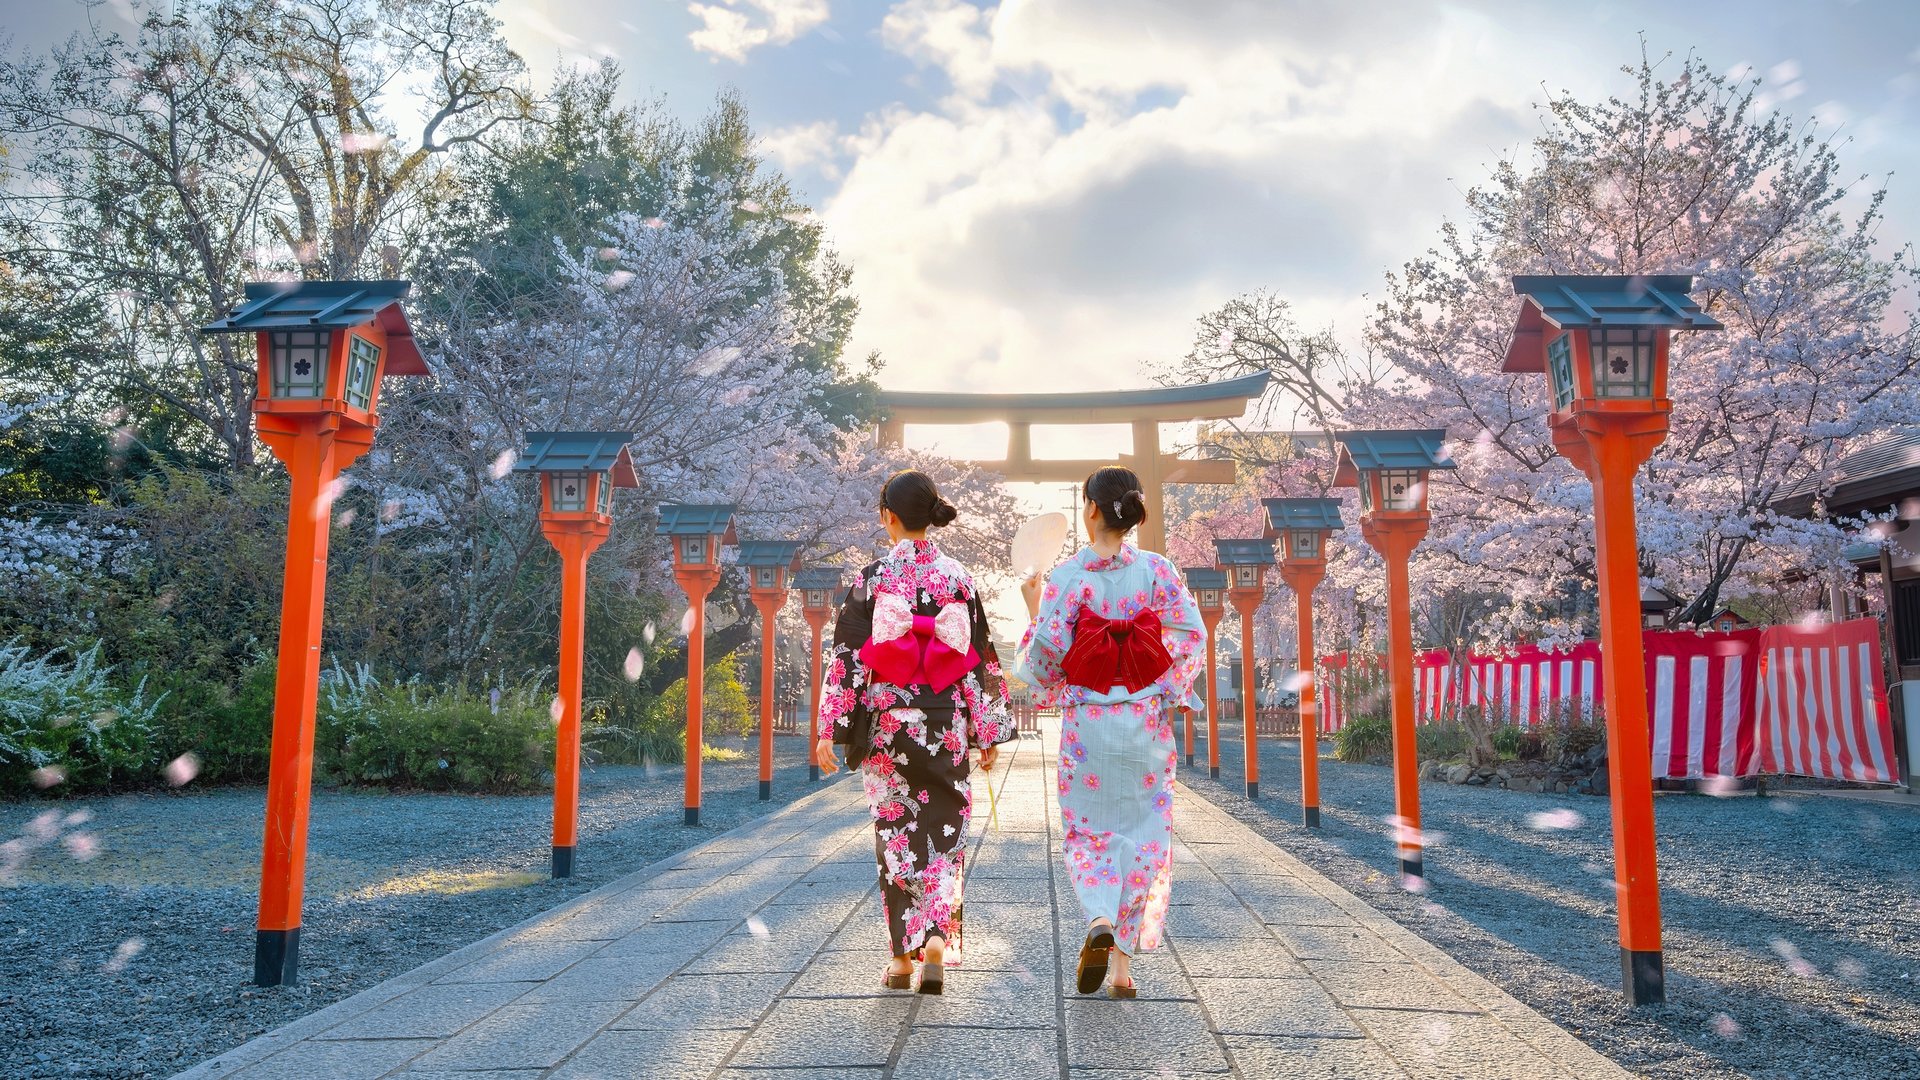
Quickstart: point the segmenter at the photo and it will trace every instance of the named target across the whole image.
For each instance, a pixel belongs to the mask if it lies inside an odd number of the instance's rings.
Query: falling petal
[[[391,522],[397,519],[401,510],[401,503],[396,500],[389,500],[382,504],[381,513],[381,519],[385,522]]]
[[[643,627],[642,633],[643,641],[649,646],[654,642],[657,631],[655,623],[650,620]]]
[[[758,214],[763,211],[763,207],[758,201],[751,199],[744,199],[739,203],[739,207],[743,212],[751,214]]]
[[[50,765],[33,769],[30,775],[35,786],[43,789],[53,787],[65,781],[66,775],[65,771],[59,766]]]
[[[1731,1040],[1740,1038],[1742,1030],[1740,1025],[1725,1012],[1715,1013],[1709,1023],[1715,1034],[1724,1039]]]
[[[695,609],[694,610],[691,606],[683,616],[681,622],[681,635],[690,637],[693,632],[695,619]]]
[[[1402,874],[1401,879],[1401,885],[1404,890],[1411,893],[1418,894],[1426,892],[1429,887],[1427,880],[1422,875]]]
[[[510,448],[500,452],[489,466],[489,476],[496,480],[503,478],[511,471],[517,459],[517,452]]]
[[[146,945],[144,938],[135,936],[124,940],[116,947],[114,955],[101,968],[102,972],[113,973],[123,970],[133,958],[143,951]]]
[[[1563,807],[1531,814],[1528,819],[1528,827],[1536,831],[1570,830],[1578,828],[1584,824],[1584,817],[1579,812]]]
[[[187,752],[172,760],[165,766],[164,773],[169,784],[176,787],[184,786],[196,777],[200,768],[200,761],[193,753]]]
[[[660,217],[650,217],[643,220],[641,224],[650,229],[659,229],[665,226],[665,222]]]
[[[621,254],[618,248],[611,247],[603,247],[598,250],[597,255],[601,260],[610,262],[618,260]]]
[[[350,507],[342,512],[337,518],[335,522],[336,527],[344,529],[350,527],[357,515],[355,510]]]
[[[1739,782],[1736,778],[1723,776],[1709,776],[1700,780],[1698,786],[1700,791],[1710,796],[1717,797],[1726,797],[1736,794],[1740,788]]]
[[[770,939],[770,932],[764,922],[758,916],[749,916],[745,924],[749,932],[755,937],[762,940]]]
[[[1216,339],[1217,347],[1222,350],[1230,350],[1234,345],[1237,339],[1237,333],[1231,328],[1227,328],[1220,331]]]
[[[618,270],[607,275],[604,285],[608,291],[620,291],[627,287],[634,279],[636,275],[632,271]]]
[[[316,520],[324,518],[330,513],[333,503],[348,489],[349,481],[344,477],[336,477],[323,486],[313,505],[313,515]]]
[[[62,842],[71,857],[77,861],[90,861],[98,852],[98,838],[89,833],[73,833],[64,837]]]
[[[638,681],[644,669],[644,661],[640,650],[636,647],[629,650],[624,663],[624,674],[628,681]]]
[[[93,820],[94,815],[91,810],[82,809],[68,813],[63,822],[68,828],[77,827],[88,823]]]
[[[565,710],[565,706],[563,701],[560,697],[556,696],[552,699],[550,706],[550,716],[553,722],[558,724],[561,720]]]

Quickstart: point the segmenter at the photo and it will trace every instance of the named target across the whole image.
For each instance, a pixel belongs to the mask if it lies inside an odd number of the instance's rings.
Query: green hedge
[[[152,780],[155,760],[154,729],[156,703],[142,681],[127,689],[114,684],[96,646],[62,659],[62,652],[35,654],[23,643],[15,641],[0,645],[0,793],[16,796],[43,789],[65,792],[99,791]]]
[[[376,784],[431,790],[519,791],[549,786],[555,738],[552,690],[532,681],[500,686],[429,688],[416,681],[384,684],[363,667],[350,672],[336,668],[323,682],[316,735],[316,754],[322,773],[339,782]]]

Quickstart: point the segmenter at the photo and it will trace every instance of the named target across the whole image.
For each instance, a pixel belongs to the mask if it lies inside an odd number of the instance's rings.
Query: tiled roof
[[[1228,586],[1226,572],[1214,567],[1187,567],[1182,572],[1190,590],[1225,590]]]
[[[1249,564],[1268,565],[1276,564],[1277,560],[1272,539],[1215,539],[1217,562],[1222,565],[1245,565]]]
[[[660,520],[655,533],[661,535],[711,535],[731,533],[735,507],[731,504],[666,504],[659,507]]]
[[[1308,529],[1337,530],[1343,527],[1340,500],[1323,498],[1274,498],[1262,500],[1267,514],[1267,527],[1270,535],[1289,529]]]
[[[1823,490],[1828,508],[1837,513],[1848,513],[1890,505],[1909,497],[1920,496],[1920,426],[1896,429],[1859,450],[1842,457],[1818,478],[1806,480],[1771,504],[1777,511],[1800,517],[1811,512],[1816,496]]]
[[[837,566],[823,565],[812,565],[801,568],[793,578],[793,588],[800,590],[817,590],[838,591],[844,579],[843,569]]]
[[[1335,432],[1339,447],[1334,480],[1336,487],[1358,486],[1358,473],[1382,469],[1452,469],[1457,467],[1444,451],[1445,429],[1373,429]]]
[[[400,303],[410,292],[410,282],[395,280],[369,281],[257,282],[244,285],[244,302],[227,315],[202,328],[204,333],[245,333],[276,330],[344,329],[377,322],[387,337],[388,354],[384,366],[384,375],[417,376],[430,374],[414,342],[411,329]]]
[[[804,545],[798,541],[768,540],[743,540],[738,545],[738,565],[751,567],[768,566],[792,566],[797,563],[800,551]]]
[[[1681,330],[1721,330],[1721,323],[1704,313],[1690,295],[1693,278],[1689,275],[1518,275],[1512,278],[1515,293],[1525,298],[1503,369],[1510,372],[1544,372],[1547,330],[1617,327]]]
[[[616,487],[638,487],[638,481],[627,446],[635,436],[629,432],[527,432],[528,445],[514,465],[515,472],[586,471],[609,471]]]

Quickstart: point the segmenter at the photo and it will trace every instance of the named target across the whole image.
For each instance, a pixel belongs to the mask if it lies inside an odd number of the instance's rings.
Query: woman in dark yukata
[[[863,570],[839,610],[830,662],[824,674],[821,716],[820,762],[837,768],[834,746],[846,746],[849,766],[861,774],[874,824],[879,872],[892,959],[881,980],[887,989],[910,988],[915,958],[921,959],[919,993],[938,994],[943,990],[945,960],[960,949],[967,832],[972,811],[969,753],[977,750],[981,769],[992,769],[999,745],[1018,733],[1008,718],[1004,680],[991,641],[983,603],[969,572],[928,537],[929,529],[948,526],[958,515],[927,475],[912,470],[894,474],[883,487],[878,514],[894,547]]]

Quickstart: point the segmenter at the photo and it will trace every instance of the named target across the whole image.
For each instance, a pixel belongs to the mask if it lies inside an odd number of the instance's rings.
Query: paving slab
[[[993,776],[998,820],[984,805],[970,828],[964,946],[940,997],[884,990],[877,982],[887,956],[870,830],[860,785],[844,777],[770,815],[274,1031],[180,1075],[188,1080],[304,1078],[505,1077],[546,1080],[646,1077],[650,1080],[899,1080],[1175,1077],[1512,1077],[1620,1080],[1627,1072],[1184,787],[1177,790],[1175,876],[1165,947],[1136,959],[1137,1000],[1073,994],[1073,971],[1086,926],[1061,857],[1053,772],[1057,731],[1045,735],[1008,745]]]

